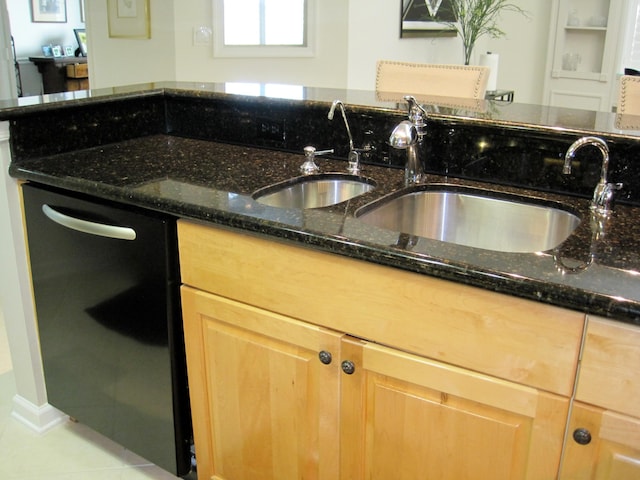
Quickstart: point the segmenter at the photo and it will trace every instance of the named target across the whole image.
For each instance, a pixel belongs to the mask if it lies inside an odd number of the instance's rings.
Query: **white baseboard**
[[[12,416],[36,432],[42,434],[55,427],[68,421],[68,416],[49,404],[41,406],[37,406],[33,404],[19,395],[13,396],[13,407]]]

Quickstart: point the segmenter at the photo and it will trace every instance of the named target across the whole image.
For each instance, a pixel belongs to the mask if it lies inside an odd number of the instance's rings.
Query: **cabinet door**
[[[573,406],[567,437],[561,479],[582,480],[640,480],[640,420],[577,402]]]
[[[195,444],[199,478],[242,480],[265,479],[321,479],[334,480],[338,478],[339,380],[340,335],[330,331],[220,297],[183,287],[183,305],[190,391],[193,412]]]
[[[383,347],[349,339],[343,342],[343,359],[353,362],[355,369],[351,375],[343,374],[341,461],[341,478],[375,480],[456,479],[499,480],[530,479],[534,480],[555,479],[558,473],[564,429],[568,412],[568,399]]]

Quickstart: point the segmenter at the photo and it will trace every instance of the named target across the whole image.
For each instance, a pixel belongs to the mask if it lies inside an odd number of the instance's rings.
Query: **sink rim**
[[[323,208],[333,206],[342,203],[370,192],[377,188],[377,182],[371,178],[366,176],[337,172],[324,172],[310,175],[302,175],[289,178],[283,181],[267,185],[256,190],[251,194],[251,198],[255,201],[264,205],[276,208],[300,208],[304,209],[315,208]],[[260,201],[265,197],[300,185],[327,182],[337,182],[335,181],[366,185],[370,187],[366,191],[337,202],[310,207],[286,206],[276,206]]]
[[[438,182],[406,186],[374,200],[358,208],[354,213],[354,217],[367,225],[385,230],[443,242],[455,245],[506,253],[528,253],[551,250],[558,247],[572,237],[584,223],[584,212],[573,205],[550,199],[474,186]],[[430,193],[455,194],[478,197],[484,201],[501,201],[514,204],[516,206],[535,207],[552,210],[554,215],[567,215],[572,228],[568,231],[568,235],[553,246],[545,249],[508,249],[484,246],[479,246],[482,242],[474,244],[459,242],[427,235],[415,232],[422,229],[418,228],[412,230],[408,228],[391,228],[383,225],[384,221],[370,221],[365,217],[393,202],[420,192]],[[402,226],[402,219],[394,220],[398,223],[394,227]],[[401,218],[401,208],[397,215]],[[416,222],[410,226],[419,226]]]
[[[545,208],[553,208],[573,215],[582,221],[583,213],[577,208],[571,205],[556,200],[497,190],[485,187],[465,185],[455,183],[437,182],[405,186],[377,198],[366,204],[361,206],[353,213],[356,219],[369,211],[392,201],[397,198],[411,194],[426,191],[468,194],[498,200],[510,201],[512,202],[537,206]],[[557,196],[560,194],[553,194]]]

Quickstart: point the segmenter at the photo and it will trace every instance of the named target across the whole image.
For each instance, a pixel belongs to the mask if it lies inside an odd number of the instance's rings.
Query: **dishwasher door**
[[[58,191],[27,184],[23,186],[27,233],[40,340],[49,403],[137,454],[175,474],[184,475],[190,468],[190,421],[182,329],[179,305],[179,277],[175,220],[169,217],[148,214],[81,196],[71,196]]]

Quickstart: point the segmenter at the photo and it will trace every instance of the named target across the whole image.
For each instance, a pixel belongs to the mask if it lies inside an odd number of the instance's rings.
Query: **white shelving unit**
[[[544,93],[548,105],[602,111],[610,111],[614,102],[615,88],[617,80],[616,61],[618,50],[618,40],[623,6],[626,2],[622,0],[553,0],[550,36],[549,40]]]

